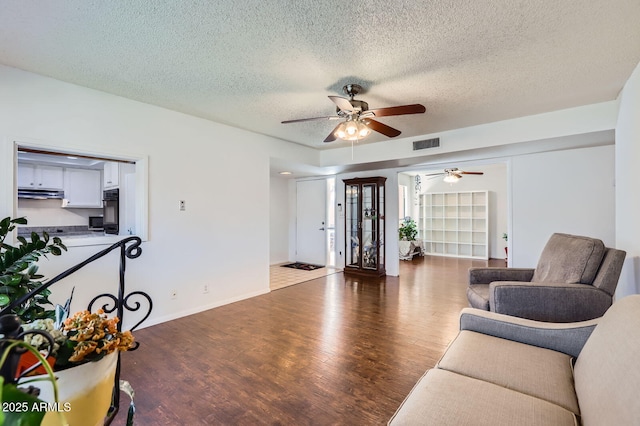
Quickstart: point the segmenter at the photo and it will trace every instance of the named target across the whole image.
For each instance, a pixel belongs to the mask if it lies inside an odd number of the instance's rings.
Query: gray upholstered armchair
[[[574,322],[588,320],[602,316],[611,305],[626,253],[624,251],[605,247],[601,240],[586,237],[557,233],[552,235],[544,248],[536,268],[470,268],[469,273],[469,284],[467,295],[471,307],[534,320],[553,322]]]

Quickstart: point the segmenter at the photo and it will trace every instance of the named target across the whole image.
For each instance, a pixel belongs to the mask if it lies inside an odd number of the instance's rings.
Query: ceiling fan
[[[483,175],[483,172],[471,172],[460,170],[457,168],[446,168],[443,172],[437,173],[426,174],[425,177],[433,177],[445,175],[444,180],[446,182],[452,183],[456,182],[464,176],[462,175]]]
[[[343,119],[326,138],[324,142],[332,142],[339,138],[345,140],[357,140],[362,139],[369,135],[372,130],[391,138],[400,135],[401,131],[373,119],[374,117],[395,116],[400,115],[424,113],[426,109],[422,104],[414,104],[369,110],[366,102],[353,98],[363,90],[359,84],[348,84],[343,87],[344,92],[350,99],[338,96],[329,96],[330,100],[336,104],[336,111],[337,115],[282,121],[282,124],[310,121]]]

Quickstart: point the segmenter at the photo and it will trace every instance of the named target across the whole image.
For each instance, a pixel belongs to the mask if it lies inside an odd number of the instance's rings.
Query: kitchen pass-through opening
[[[105,237],[137,235],[146,240],[147,227],[146,200],[146,158],[106,157],[86,152],[72,152],[34,147],[16,142],[15,207],[16,217],[27,217],[28,224],[17,228],[18,235],[28,236],[31,231],[41,232],[45,231],[51,235],[66,238],[65,243],[72,245],[87,245],[110,242]]]

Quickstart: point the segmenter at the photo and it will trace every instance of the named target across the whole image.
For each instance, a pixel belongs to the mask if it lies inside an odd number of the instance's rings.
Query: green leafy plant
[[[399,240],[415,241],[418,233],[417,226],[415,222],[411,217],[408,216],[404,218],[402,225],[399,228]]]
[[[28,221],[24,218],[14,218],[6,217],[0,221],[0,308],[4,307],[35,289],[42,284],[42,275],[37,274],[38,268],[36,263],[42,255],[47,258],[47,254],[58,256],[68,249],[57,236],[51,239],[45,231],[40,235],[32,231],[29,241],[20,235],[17,239],[19,244],[15,247],[5,243],[6,236],[14,230],[17,225],[26,225]],[[50,290],[45,290],[12,309],[11,313],[19,316],[24,323],[44,318],[54,318],[54,310],[45,306],[52,305],[48,298],[50,294]]]

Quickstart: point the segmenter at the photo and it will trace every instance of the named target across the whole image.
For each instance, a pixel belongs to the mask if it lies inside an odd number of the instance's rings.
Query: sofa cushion
[[[574,284],[580,283],[591,284],[595,277],[604,255],[605,247],[603,242],[597,239],[566,234],[555,233],[550,238],[545,246],[533,275],[532,282],[548,282]]]
[[[577,424],[574,414],[563,408],[540,399],[496,385],[440,369],[433,369],[428,371],[418,382],[396,412],[389,422],[390,425],[444,425],[504,426],[549,425],[560,426]]]
[[[631,295],[616,301],[603,317],[585,344],[575,363],[574,375],[576,392],[581,409],[581,415],[585,425],[591,424],[600,425],[637,425],[640,418],[640,399],[638,395],[640,384],[640,295]]]
[[[477,379],[485,381],[551,402],[575,413],[580,414],[578,403],[574,388],[570,356],[562,353],[470,331],[461,331],[449,347],[436,367]]]

